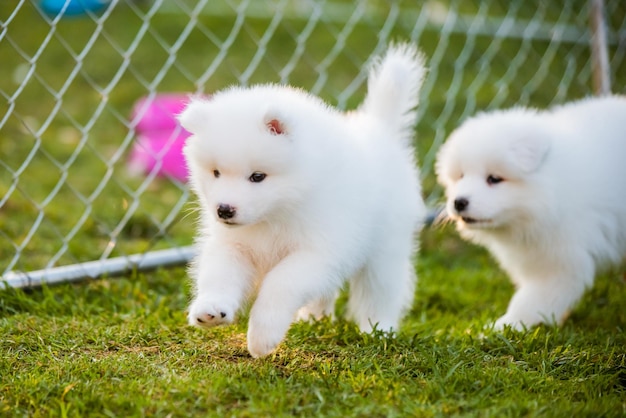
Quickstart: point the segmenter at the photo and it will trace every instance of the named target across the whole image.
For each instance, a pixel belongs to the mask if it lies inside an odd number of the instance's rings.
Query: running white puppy
[[[508,273],[517,288],[505,314],[494,323],[497,330],[507,324],[517,329],[543,322],[561,324],[589,286],[599,270],[620,264],[626,257],[626,97],[607,97],[586,99],[544,111],[519,108],[480,114],[461,125],[450,137],[439,153],[436,166],[439,182],[446,188],[448,216],[455,221],[462,236],[489,249]]]
[[[419,89],[425,72],[423,58],[412,45],[400,45],[391,48],[370,71],[367,97],[359,110],[344,114],[303,91],[283,86],[271,85],[226,89],[207,100],[193,99],[180,116],[181,125],[191,133],[185,148],[192,186],[201,204],[201,229],[199,235],[199,252],[191,272],[195,282],[195,297],[189,308],[189,322],[193,325],[208,327],[232,322],[241,306],[256,293],[256,299],[251,309],[248,331],[248,349],[253,357],[267,356],[280,343],[294,319],[332,315],[336,294],[348,279],[350,283],[349,313],[363,331],[397,329],[403,314],[412,303],[415,283],[413,259],[416,248],[413,237],[421,228],[425,212],[413,152],[412,143]]]

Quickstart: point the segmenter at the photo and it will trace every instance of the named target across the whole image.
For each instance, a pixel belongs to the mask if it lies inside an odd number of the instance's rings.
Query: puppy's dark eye
[[[261,172],[255,172],[250,175],[249,180],[250,181],[254,183],[259,183],[263,181],[266,177],[266,174]]]
[[[504,179],[498,176],[493,175],[489,175],[487,178],[487,184],[492,185],[494,185],[502,182]]]
[[[221,174],[219,171],[220,170],[213,170],[213,174],[215,178],[219,178]]]

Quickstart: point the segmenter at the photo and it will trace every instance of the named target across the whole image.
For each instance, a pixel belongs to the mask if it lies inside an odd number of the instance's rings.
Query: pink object
[[[129,171],[134,174],[148,174],[156,170],[158,175],[172,177],[184,182],[188,179],[188,170],[182,152],[185,141],[190,134],[179,125],[176,116],[182,112],[188,101],[188,96],[180,94],[161,94],[151,99],[146,97],[139,100],[134,106],[131,118],[136,124],[137,137],[130,154],[128,162]]]

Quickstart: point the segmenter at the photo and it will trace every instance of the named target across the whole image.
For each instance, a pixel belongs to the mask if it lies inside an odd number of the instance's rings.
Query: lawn
[[[618,274],[601,277],[563,328],[540,327],[526,332],[484,332],[483,325],[503,312],[512,288],[483,250],[469,247],[448,230],[427,230],[423,236],[423,251],[416,265],[420,280],[413,308],[397,336],[359,334],[354,325],[342,320],[295,324],[276,353],[258,361],[248,355],[245,340],[245,314],[238,324],[208,331],[186,327],[184,311],[188,296],[184,270],[175,269],[31,291],[11,290],[3,292],[0,304],[1,356],[0,413],[9,416],[449,416],[458,415],[503,416],[622,416],[626,411],[626,363],[624,327],[626,323],[624,279]]]
[[[28,290],[0,289],[0,416],[392,416],[624,416],[626,412],[626,280],[620,271],[602,275],[561,329],[541,326],[524,332],[492,332],[484,327],[503,313],[514,288],[486,251],[461,241],[451,225],[437,225],[422,232],[422,251],[415,261],[419,279],[413,306],[396,336],[360,334],[354,325],[341,319],[342,304],[338,305],[339,320],[294,324],[275,354],[260,360],[251,359],[246,350],[246,312],[235,325],[207,331],[186,327],[185,312],[190,285],[184,267]],[[415,23],[419,12],[412,2],[361,2],[354,10],[349,2],[327,2],[315,26],[292,9],[282,17],[249,7],[245,19],[217,7],[190,20],[193,1],[168,2],[157,11],[146,0],[120,4],[105,20],[65,19],[49,25],[30,2],[0,3],[0,95],[0,272],[33,269],[192,243],[195,220],[192,201],[184,184],[166,178],[129,176],[124,162],[135,135],[129,117],[134,101],[150,92],[210,92],[233,83],[286,82],[312,90],[333,105],[352,109],[364,95],[365,59],[393,39],[415,39],[429,59],[430,71],[423,90],[416,143],[421,162],[425,190],[431,204],[437,203],[440,195],[432,173],[433,157],[439,145],[460,120],[478,110],[520,104],[543,106],[591,94],[589,52],[585,42],[484,35],[485,24]],[[549,2],[493,2],[429,2],[425,7],[447,5],[461,15],[510,16],[542,23],[556,21],[563,27],[588,24],[583,0],[557,7]],[[610,44],[614,91],[625,93],[626,73],[623,47]],[[612,28],[623,28],[626,12],[618,2],[607,1]]]

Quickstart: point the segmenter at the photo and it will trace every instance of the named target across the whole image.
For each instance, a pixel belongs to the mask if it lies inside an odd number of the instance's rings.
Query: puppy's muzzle
[[[236,208],[230,205],[226,204],[219,204],[217,208],[217,214],[220,219],[227,220],[233,218],[236,214]]]

